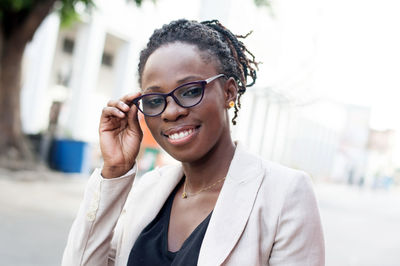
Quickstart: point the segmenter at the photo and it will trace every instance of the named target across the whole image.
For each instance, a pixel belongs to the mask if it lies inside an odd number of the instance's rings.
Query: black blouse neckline
[[[195,228],[184,242],[178,251],[174,252],[168,250],[168,233],[170,217],[174,198],[179,188],[184,183],[184,177],[169,196],[164,205],[153,221],[148,224],[143,230],[132,247],[128,261],[128,266],[163,265],[186,266],[197,265],[198,258],[202,242],[211,218],[212,212]]]
[[[209,220],[212,214],[212,210],[207,216],[200,224],[196,226],[196,227],[191,233],[185,240],[179,250],[178,250],[174,252],[169,250],[168,245],[168,235],[170,219],[172,208],[173,199],[175,198],[176,193],[178,189],[175,189],[173,193],[172,193],[170,197],[172,196],[171,204],[166,204],[168,205],[167,210],[167,218],[168,222],[166,230],[164,232],[164,238],[163,236],[164,241],[164,245],[165,249],[169,254],[174,255],[178,253],[181,249],[185,247],[185,244],[191,240],[196,233],[198,231],[201,229],[204,223],[209,223]],[[183,183],[181,180],[177,187],[178,188],[179,188],[181,183]],[[184,179],[185,178],[181,179],[184,180]],[[169,197],[168,200],[170,200]]]

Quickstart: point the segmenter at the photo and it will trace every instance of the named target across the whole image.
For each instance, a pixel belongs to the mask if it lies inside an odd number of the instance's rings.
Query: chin
[[[185,148],[183,147],[180,149],[172,148],[167,145],[167,147],[162,147],[168,154],[176,160],[183,163],[190,163],[195,162],[199,160],[204,157],[204,151],[197,149],[193,149],[193,147],[189,148]]]
[[[182,163],[191,163],[199,160],[202,157],[198,157],[198,155],[197,154],[189,153],[172,153],[167,151],[167,153],[171,156],[176,160]]]

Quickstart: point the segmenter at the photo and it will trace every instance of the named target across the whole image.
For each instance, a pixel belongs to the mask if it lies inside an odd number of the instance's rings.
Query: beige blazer
[[[206,266],[223,265],[245,266],[249,265],[310,266],[324,266],[324,241],[319,212],[309,176],[300,171],[287,168],[261,159],[247,152],[244,147],[238,144],[225,181],[211,217],[199,254],[198,265]],[[95,266],[106,265],[126,266],[132,245],[146,225],[154,219],[168,197],[183,175],[181,166],[167,166],[150,172],[134,181],[134,170],[120,178],[108,180],[101,177],[99,169],[94,172],[88,182],[80,209],[71,229],[62,262],[62,266],[91,265]]]

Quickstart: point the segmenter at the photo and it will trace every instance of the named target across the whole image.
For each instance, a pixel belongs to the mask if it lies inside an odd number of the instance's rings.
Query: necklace
[[[190,196],[194,196],[212,188],[213,187],[224,180],[225,180],[226,177],[225,177],[218,179],[216,182],[194,193],[190,193]],[[186,191],[186,179],[185,179],[183,191],[182,196],[183,199],[187,198],[189,195]]]

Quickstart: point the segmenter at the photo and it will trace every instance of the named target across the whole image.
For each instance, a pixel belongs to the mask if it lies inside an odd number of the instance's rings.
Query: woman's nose
[[[187,115],[189,111],[188,108],[181,107],[181,106],[176,103],[175,99],[174,99],[171,97],[167,97],[166,102],[166,107],[164,111],[161,115],[162,119],[165,121],[175,121]]]

